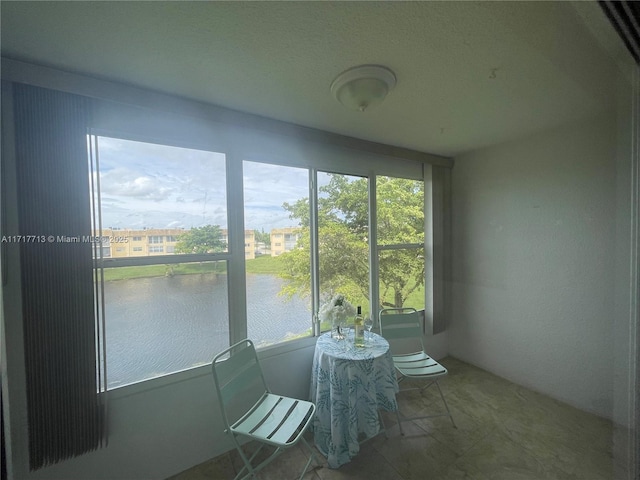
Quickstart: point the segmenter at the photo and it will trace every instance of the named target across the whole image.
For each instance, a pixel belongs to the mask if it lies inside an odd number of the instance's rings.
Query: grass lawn
[[[264,255],[263,256],[259,256],[254,259],[246,260],[246,273],[267,274],[279,274],[282,268],[282,257],[275,257]]]
[[[226,265],[222,262],[199,262],[197,263],[168,264],[111,268],[104,268],[104,277],[105,281],[166,276],[209,273],[213,273],[226,274]]]
[[[104,269],[104,281],[167,276],[172,275],[179,275],[213,273],[226,274],[225,262],[198,262],[194,263],[166,264],[110,268]],[[246,272],[260,274],[278,274],[281,268],[282,262],[280,257],[262,256],[255,259],[246,260]]]

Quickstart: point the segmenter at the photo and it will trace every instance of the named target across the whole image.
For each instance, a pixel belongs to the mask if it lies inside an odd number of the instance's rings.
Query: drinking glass
[[[344,339],[347,340],[350,332],[350,328],[348,324],[346,319],[342,319],[340,323],[341,325],[341,329],[343,336]]]
[[[332,337],[339,341],[345,339],[345,327],[346,323],[344,319],[338,318],[333,319],[332,333]]]
[[[373,319],[370,317],[366,317],[364,321],[364,325],[367,330],[369,333],[368,337],[371,342],[371,330],[373,326]]]

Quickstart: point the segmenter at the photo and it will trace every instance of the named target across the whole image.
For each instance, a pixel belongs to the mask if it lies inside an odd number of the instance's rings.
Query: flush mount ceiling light
[[[389,69],[385,67],[377,65],[361,65],[347,70],[340,74],[331,84],[331,91],[338,101],[348,108],[353,110],[364,111],[382,102],[386,96],[396,84],[396,78],[393,72]]]

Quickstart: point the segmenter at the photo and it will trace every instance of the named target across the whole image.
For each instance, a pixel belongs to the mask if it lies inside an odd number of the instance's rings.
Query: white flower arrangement
[[[319,315],[320,320],[324,322],[330,322],[332,325],[337,322],[347,321],[346,319],[355,315],[356,311],[355,307],[349,302],[346,299],[343,294],[336,294],[331,300],[330,302],[326,303],[320,308]]]

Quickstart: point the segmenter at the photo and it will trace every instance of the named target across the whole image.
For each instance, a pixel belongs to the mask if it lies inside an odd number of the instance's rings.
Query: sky
[[[140,229],[145,228],[191,228],[210,224],[228,228],[226,201],[225,154],[99,136],[98,142],[102,223],[103,228]],[[245,228],[268,231],[272,229],[298,225],[282,207],[284,202],[294,203],[298,199],[308,197],[308,170],[250,162],[243,162],[244,178]]]

